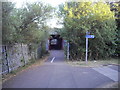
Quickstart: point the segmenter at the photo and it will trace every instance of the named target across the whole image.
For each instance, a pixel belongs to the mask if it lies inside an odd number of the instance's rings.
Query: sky
[[[68,0],[10,0],[8,1],[16,2],[18,4],[15,6],[20,7],[21,7],[22,3],[28,2],[32,2],[41,1],[45,3],[49,3],[50,4],[54,7],[58,6],[60,4],[65,2],[66,1]]]

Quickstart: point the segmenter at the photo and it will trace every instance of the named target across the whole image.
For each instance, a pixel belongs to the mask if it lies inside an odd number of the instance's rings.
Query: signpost
[[[67,58],[69,61],[69,55],[70,57],[69,50],[69,46],[70,46],[68,41],[66,40],[64,40],[64,46],[67,47]]]
[[[87,65],[87,63],[88,51],[88,38],[94,38],[94,35],[88,35],[89,32],[86,32],[86,37],[85,35],[86,39],[86,55],[85,60]]]
[[[69,61],[69,41],[67,44],[67,58]]]
[[[87,57],[88,53],[88,38],[86,36],[86,57],[85,60],[87,65],[87,59],[88,55]]]

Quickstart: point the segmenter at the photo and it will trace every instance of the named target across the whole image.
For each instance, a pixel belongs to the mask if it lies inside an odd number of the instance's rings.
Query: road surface
[[[118,67],[116,66],[111,66],[102,68],[95,68],[81,67],[77,67],[69,65],[64,61],[64,54],[62,50],[54,50],[50,52],[50,55],[48,59],[43,65],[31,68],[26,70],[19,74],[7,81],[3,83],[3,88],[98,88],[102,86],[106,85],[110,83],[117,82],[118,80]],[[100,71],[101,70],[103,71]]]

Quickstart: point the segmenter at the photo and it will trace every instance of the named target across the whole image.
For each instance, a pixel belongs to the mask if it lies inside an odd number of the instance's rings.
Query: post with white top
[[[66,57],[69,61],[70,54],[69,53],[69,42],[66,40],[64,40],[64,47],[66,47]]]
[[[67,44],[67,58],[69,61],[69,41]]]
[[[86,55],[85,60],[87,65],[87,61],[88,53],[88,38],[86,37]],[[86,36],[88,35],[88,32],[86,32]]]
[[[87,61],[88,51],[88,38],[86,38],[86,58],[85,59],[87,65]]]

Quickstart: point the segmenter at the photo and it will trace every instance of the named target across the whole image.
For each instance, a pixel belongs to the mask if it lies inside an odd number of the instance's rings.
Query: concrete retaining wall
[[[17,44],[15,45],[10,46],[6,45],[3,45],[1,46],[2,50],[1,48],[1,53],[0,54],[2,54],[0,58],[0,64],[2,64],[2,72],[0,72],[0,74],[5,74],[10,72],[18,68],[19,67],[23,66],[30,62],[31,59],[36,58],[37,58],[37,49],[36,52],[32,52],[30,53],[27,45],[21,44]]]

